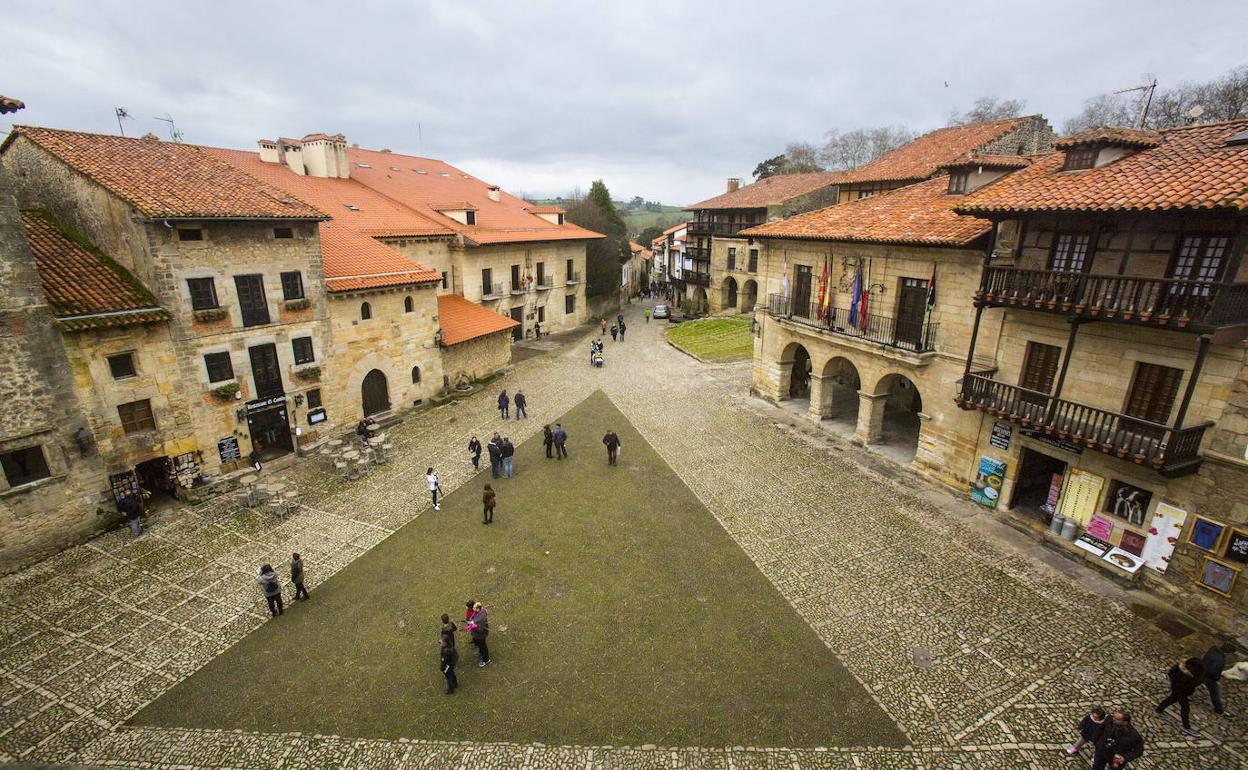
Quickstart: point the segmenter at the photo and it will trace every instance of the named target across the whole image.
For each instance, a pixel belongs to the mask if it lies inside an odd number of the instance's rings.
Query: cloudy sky
[[[915,2],[786,2],[570,1],[328,2],[45,1],[6,4],[0,93],[26,101],[26,111],[0,119],[0,133],[13,122],[116,133],[115,106],[123,106],[135,117],[124,126],[128,135],[169,132],[154,116],[172,115],[186,142],[248,148],[261,137],[339,131],[360,145],[440,158],[517,193],[555,194],[602,177],[615,195],[686,204],[719,193],[727,176],[748,177],[755,164],[794,140],[818,140],[826,130],[891,124],[931,130],[984,94],[1022,99],[1058,127],[1091,95],[1139,84],[1142,73],[1155,73],[1163,85],[1208,79],[1248,62],[1248,4],[1243,0],[1102,2],[1094,0]]]

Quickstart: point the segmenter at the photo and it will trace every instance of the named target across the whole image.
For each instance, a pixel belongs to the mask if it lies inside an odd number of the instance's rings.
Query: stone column
[[[810,405],[807,415],[811,420],[818,422],[825,418],[831,416],[831,397],[835,384],[830,376],[822,376],[811,373],[810,378]]]
[[[859,391],[860,402],[857,426],[854,438],[854,442],[866,445],[878,443],[882,435],[885,410],[888,397],[887,393],[877,395]]]

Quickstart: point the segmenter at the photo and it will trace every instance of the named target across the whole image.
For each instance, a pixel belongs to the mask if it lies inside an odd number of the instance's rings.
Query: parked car
[[[659,304],[654,306],[652,313],[652,317],[656,319],[662,318],[670,320],[671,314],[669,306],[663,304]]]

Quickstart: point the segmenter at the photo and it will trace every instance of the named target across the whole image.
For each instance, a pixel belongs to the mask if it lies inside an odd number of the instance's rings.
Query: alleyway
[[[1145,759],[1132,767],[1186,769],[1248,767],[1248,695],[1233,681],[1225,688],[1231,720],[1214,717],[1202,689],[1194,700],[1194,725],[1205,737],[1185,738],[1175,720],[1152,716],[1170,661],[1196,652],[1034,557],[1017,553],[978,531],[977,521],[933,504],[932,496],[862,467],[835,445],[803,439],[747,395],[749,363],[704,366],[661,342],[666,323],[643,323],[639,305],[632,306],[627,343],[607,343],[605,370],[590,369],[582,342],[522,359],[490,392],[409,418],[393,431],[393,461],[345,488],[315,459],[281,474],[304,489],[306,505],[284,522],[226,509],[221,500],[159,516],[138,543],[120,529],[0,583],[0,758],[138,767],[719,768],[1036,768],[1081,766],[1063,755],[1078,719],[1094,704],[1129,706],[1147,743]],[[433,464],[450,492],[471,474],[464,448],[471,433],[486,437],[496,429],[495,393],[523,386],[535,419],[511,425],[520,442],[601,388],[909,737],[909,748],[829,747],[825,750],[555,746],[351,740],[332,737],[119,727],[128,717],[262,623],[267,615],[251,578],[256,564],[300,551],[314,567],[311,588],[427,508],[426,491],[412,481]]]

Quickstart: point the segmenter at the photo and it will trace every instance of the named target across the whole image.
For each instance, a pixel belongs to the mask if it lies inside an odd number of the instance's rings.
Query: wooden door
[[[803,318],[812,317],[810,305],[812,282],[812,268],[807,265],[796,265],[795,270],[795,280],[793,294],[793,304],[791,310],[792,314]]]
[[[362,384],[362,402],[363,412],[366,417],[390,409],[387,382],[385,374],[375,369],[369,372],[365,377]]]
[[[281,375],[281,369],[277,354],[275,345],[270,343],[252,347],[248,349],[251,365],[251,369],[256,390],[256,398],[267,398],[284,393],[284,388]]]
[[[270,323],[270,318],[261,275],[241,275],[235,277],[235,282],[243,324],[245,326],[263,325]]]
[[[927,279],[902,278],[895,325],[895,339],[899,346],[917,350],[921,349],[926,311]]]
[[[512,334],[513,340],[522,340],[524,336],[523,317],[524,307],[514,307],[510,309],[510,317],[519,324],[512,329]]]

